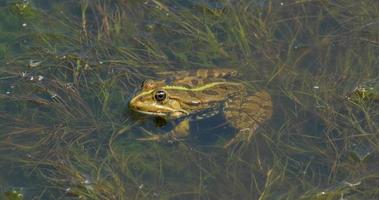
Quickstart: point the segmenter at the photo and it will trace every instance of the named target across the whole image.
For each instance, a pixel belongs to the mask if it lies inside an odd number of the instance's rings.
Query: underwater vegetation
[[[23,199],[171,199],[258,199],[297,199],[310,200],[379,199],[379,171],[378,167],[379,135],[379,2],[375,0],[301,0],[196,0],[192,1],[154,0],[139,1],[111,0],[50,1],[44,0],[4,0],[0,4],[0,199],[18,200]],[[233,130],[220,134],[215,127],[199,128],[183,141],[172,143],[137,141],[141,137],[166,131],[164,122],[132,112],[127,105],[144,80],[153,79],[169,71],[186,71],[203,68],[208,69],[221,68],[234,69],[240,73],[239,80],[251,91],[266,90],[273,98],[273,114],[271,119],[257,129],[250,144],[223,147],[233,134]],[[202,124],[213,124],[210,118]]]

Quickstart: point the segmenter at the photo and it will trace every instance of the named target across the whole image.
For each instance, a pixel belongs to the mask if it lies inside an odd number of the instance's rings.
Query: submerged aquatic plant
[[[23,187],[25,199],[224,199],[366,199],[378,197],[377,185],[378,123],[378,103],[365,104],[365,100],[375,100],[378,92],[376,86],[371,90],[364,84],[377,79],[379,69],[377,23],[379,6],[376,2],[345,0],[329,2],[323,1],[182,1],[160,0],[136,1],[83,0],[75,2],[45,1],[11,1],[1,4],[0,59],[0,169],[5,169],[0,181],[9,188]],[[225,151],[221,144],[226,138],[218,137],[214,143],[201,143],[197,137],[175,144],[145,143],[136,141],[142,130],[157,131],[151,121],[134,117],[127,109],[128,101],[144,79],[150,79],[166,71],[215,67],[232,67],[244,75],[240,78],[252,91],[266,87],[274,97],[275,111],[272,121],[257,132],[251,144]],[[346,96],[349,92],[360,101],[347,101]],[[20,173],[17,179],[6,176],[6,172]],[[358,90],[351,90],[360,83]]]

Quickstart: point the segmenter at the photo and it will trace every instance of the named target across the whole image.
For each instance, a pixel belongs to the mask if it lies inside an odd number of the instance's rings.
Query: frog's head
[[[142,86],[142,90],[140,91],[133,97],[129,103],[129,107],[133,110],[140,113],[148,115],[156,116],[160,116],[166,118],[177,118],[189,115],[189,112],[183,109],[181,105],[180,100],[172,95],[170,95],[169,91],[165,89],[162,83],[156,82],[150,80],[144,82]]]

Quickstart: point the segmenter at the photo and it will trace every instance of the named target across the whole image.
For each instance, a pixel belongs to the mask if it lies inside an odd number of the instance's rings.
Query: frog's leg
[[[168,133],[162,135],[158,134],[150,134],[150,136],[144,138],[140,138],[136,140],[143,141],[153,141],[172,142],[177,141],[182,139],[189,135],[189,126],[190,128],[189,120],[187,119],[180,122],[175,126],[173,130],[172,130]]]
[[[260,91],[251,96],[243,97],[235,97],[231,98],[226,102],[224,114],[227,121],[235,128],[239,130],[236,136],[226,143],[224,146],[226,148],[233,144],[236,144],[241,142],[245,142],[249,143],[254,135],[255,131],[260,125],[266,121],[271,118],[272,112],[272,102],[270,94],[265,91]]]
[[[168,133],[170,139],[179,140],[188,136],[190,127],[189,119],[186,119],[182,121],[175,126],[174,130]]]

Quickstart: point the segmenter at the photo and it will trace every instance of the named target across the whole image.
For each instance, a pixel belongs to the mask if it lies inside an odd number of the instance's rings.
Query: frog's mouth
[[[133,109],[132,107],[133,112],[134,111],[142,114],[156,116],[160,116],[164,117],[168,115],[165,113],[154,112],[148,111],[142,111],[137,109]]]
[[[189,112],[185,110],[181,109],[179,110],[175,110],[173,109],[168,112],[149,111],[144,110],[140,110],[135,108],[131,106],[131,110],[132,110],[136,112],[146,115],[157,116],[161,117],[166,118],[174,119],[189,115]]]

